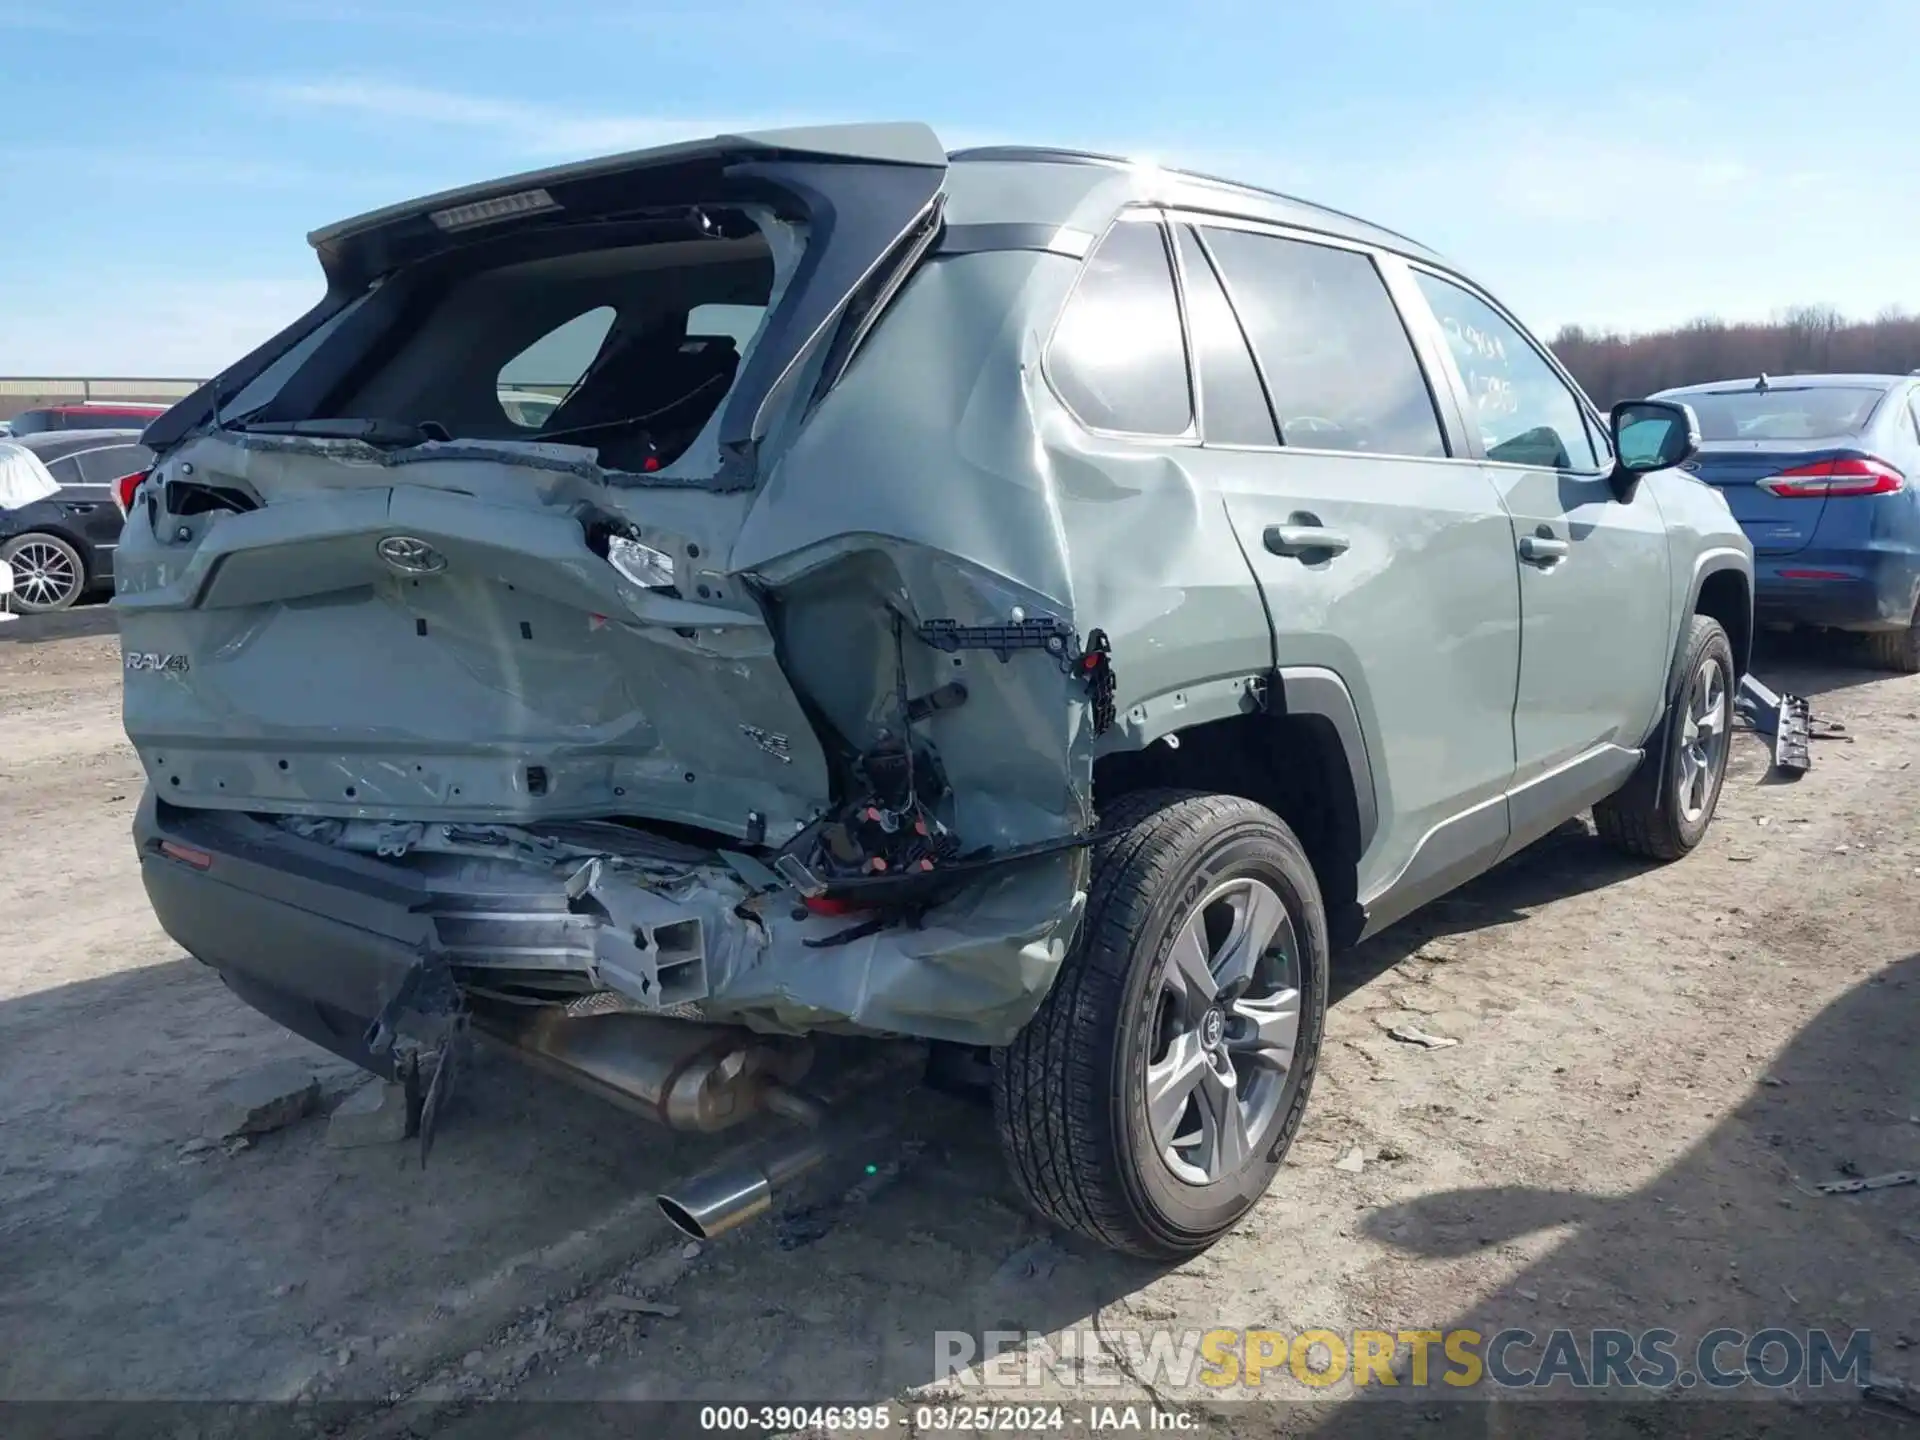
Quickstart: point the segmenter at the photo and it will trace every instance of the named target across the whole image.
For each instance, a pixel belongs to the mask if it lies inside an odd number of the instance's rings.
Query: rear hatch
[[[828,753],[786,676],[763,599],[726,567],[731,546],[764,470],[937,230],[945,155],[923,126],[874,126],[724,138],[523,176],[401,206],[316,234],[329,296],[311,313],[155,423],[145,437],[161,458],[134,498],[118,558],[126,728],[160,797],[178,805],[416,824],[622,815],[679,823],[756,842],[790,837],[831,801]]]
[[[1788,379],[1770,382],[1763,380],[1707,390],[1674,392],[1664,397],[1690,405],[1700,423],[1702,448],[1686,469],[1720,490],[1759,555],[1790,555],[1804,548],[1815,534],[1828,500],[1821,484],[1793,484],[1798,471],[1811,481],[1831,474],[1831,463],[1865,456],[1860,440],[1885,392],[1885,385]]]

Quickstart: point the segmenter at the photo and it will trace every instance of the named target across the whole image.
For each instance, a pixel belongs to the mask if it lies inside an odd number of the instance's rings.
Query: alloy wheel
[[[59,547],[47,541],[29,539],[12,553],[9,560],[14,572],[14,594],[27,605],[43,609],[55,608],[69,601],[81,586],[81,576],[70,556]]]
[[[1677,764],[1676,784],[1680,809],[1687,825],[1697,824],[1713,799],[1718,778],[1723,769],[1730,738],[1730,696],[1722,668],[1711,656],[1703,661],[1690,681],[1686,699]]]
[[[1173,1175],[1190,1185],[1206,1185],[1227,1178],[1258,1158],[1260,1145],[1276,1121],[1299,1039],[1301,1003],[1299,939],[1281,895],[1261,880],[1241,877],[1218,886],[1196,906],[1180,928],[1165,965],[1158,1000],[1154,1046],[1147,1070],[1147,1116],[1154,1146]]]

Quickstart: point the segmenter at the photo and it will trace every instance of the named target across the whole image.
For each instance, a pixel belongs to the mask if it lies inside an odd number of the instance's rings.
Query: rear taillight
[[[119,509],[124,516],[130,512],[135,494],[149,472],[138,472],[121,477],[113,483],[114,496]]]
[[[1781,472],[1758,482],[1758,488],[1781,498],[1818,498],[1888,494],[1902,490],[1906,482],[1902,473],[1885,462],[1874,458],[1848,457],[1821,461]]]

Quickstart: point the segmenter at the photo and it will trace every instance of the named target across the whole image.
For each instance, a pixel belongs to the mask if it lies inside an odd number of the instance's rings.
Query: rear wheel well
[[[1746,579],[1738,570],[1722,570],[1708,575],[1703,581],[1693,608],[1693,613],[1710,617],[1719,623],[1728,636],[1733,653],[1736,680],[1743,677],[1749,672],[1752,638],[1752,606]]]
[[[1174,732],[1178,747],[1157,740],[1142,749],[1107,754],[1095,760],[1093,773],[1095,810],[1105,812],[1123,795],[1146,789],[1191,789],[1238,796],[1268,807],[1287,822],[1308,856],[1325,905],[1331,946],[1340,949],[1355,942],[1365,921],[1357,902],[1357,874],[1361,851],[1359,812],[1349,764],[1336,729],[1324,716],[1248,714],[1199,724]]]

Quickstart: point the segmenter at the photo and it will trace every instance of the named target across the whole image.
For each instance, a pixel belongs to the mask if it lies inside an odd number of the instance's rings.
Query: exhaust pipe
[[[832,1136],[818,1132],[796,1135],[782,1144],[767,1146],[756,1157],[732,1161],[696,1176],[671,1193],[661,1193],[656,1201],[664,1217],[679,1231],[703,1242],[761,1217],[771,1209],[774,1190],[797,1179],[824,1163],[839,1147]]]
[[[864,1106],[852,1117],[829,1109],[829,1102],[792,1088],[811,1066],[812,1050],[803,1043],[781,1043],[738,1027],[627,1013],[581,1014],[554,1007],[517,1015],[475,1012],[474,1027],[530,1064],[672,1130],[712,1133],[770,1113],[797,1123],[803,1131],[709,1170],[655,1199],[667,1221],[692,1238],[707,1240],[766,1214],[776,1191],[858,1144],[872,1143],[898,1123],[892,1103],[878,1119]],[[925,1048],[914,1042],[883,1044],[873,1061],[844,1076],[833,1090],[843,1100],[877,1091],[891,1103],[914,1087],[897,1083],[903,1067],[926,1064]]]
[[[783,1086],[770,1085],[761,1092],[766,1109],[808,1127],[801,1133],[771,1144],[743,1158],[728,1160],[655,1197],[663,1216],[680,1232],[696,1240],[707,1241],[765,1215],[771,1209],[774,1192],[856,1147],[872,1144],[896,1127],[899,1117],[897,1100],[913,1087],[882,1087],[883,1107],[866,1106],[853,1112],[829,1111],[823,1102]],[[903,1054],[925,1055],[914,1046],[883,1057],[880,1063],[841,1091],[852,1094],[874,1085],[876,1075],[899,1070]]]

